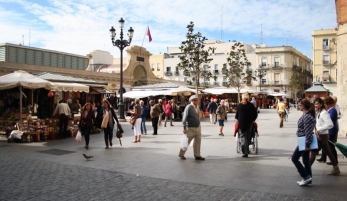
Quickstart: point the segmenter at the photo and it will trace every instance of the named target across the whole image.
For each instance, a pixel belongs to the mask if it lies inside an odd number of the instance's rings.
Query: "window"
[[[323,65],[328,65],[330,62],[330,55],[326,53],[324,53],[323,56],[323,62],[322,60]]]
[[[330,81],[330,74],[329,70],[323,70],[322,79],[324,81]]]
[[[279,73],[275,73],[274,76],[274,84],[280,84],[280,74]]]
[[[327,38],[323,39],[322,43],[323,43],[322,49],[325,50],[329,49],[329,39],[325,39]]]
[[[280,58],[278,57],[274,57],[274,65],[275,67],[279,67]]]
[[[214,66],[214,70],[218,70],[218,64],[215,64]]]
[[[169,72],[171,72],[171,67],[166,67],[166,71]]]
[[[157,71],[160,71],[160,63],[157,63]]]
[[[266,79],[262,79],[262,84],[266,84]]]
[[[261,66],[264,67],[266,66],[266,58],[262,58],[261,61]]]

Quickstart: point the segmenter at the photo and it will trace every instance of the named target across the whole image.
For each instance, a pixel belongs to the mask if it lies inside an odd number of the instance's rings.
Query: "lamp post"
[[[260,82],[259,85],[260,89],[258,90],[261,91],[262,78],[266,76],[266,70],[257,70],[259,71],[255,71],[255,76],[258,77]]]
[[[120,30],[121,28],[120,35],[120,39],[115,40],[116,35],[116,31],[112,26],[110,30],[111,38],[113,46],[117,46],[120,50],[120,95],[118,111],[119,115],[119,119],[125,119],[124,112],[123,93],[123,49],[131,44],[131,43],[133,36],[134,31],[131,26],[130,29],[128,31],[128,35],[129,39],[127,40],[123,39],[123,34],[124,22],[125,22],[122,17],[119,21],[120,25]]]

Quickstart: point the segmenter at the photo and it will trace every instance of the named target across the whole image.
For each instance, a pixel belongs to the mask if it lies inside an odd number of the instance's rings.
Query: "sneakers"
[[[306,184],[304,185],[308,186],[312,186],[312,179]],[[300,185],[300,183],[304,180],[300,181],[297,181],[297,184]],[[301,186],[302,186],[302,185],[301,184]]]
[[[332,170],[330,170],[332,171],[326,174],[330,175],[339,175],[340,173],[339,167],[337,166],[333,166]]]
[[[297,182],[298,185],[303,186],[307,185],[309,185],[307,186],[312,185],[312,181],[312,177],[307,177],[309,178],[305,179],[304,178],[300,181]],[[310,183],[311,181],[311,184],[308,183]]]

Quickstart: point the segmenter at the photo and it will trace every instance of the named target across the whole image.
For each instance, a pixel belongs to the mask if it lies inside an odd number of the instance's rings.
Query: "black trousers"
[[[67,136],[67,132],[68,120],[68,116],[64,114],[60,114],[59,123],[60,138],[66,138]]]
[[[329,148],[331,152],[335,158],[338,163],[337,152],[335,146],[335,145],[329,142],[328,145],[329,143]],[[333,143],[337,142],[337,134],[332,136],[330,134],[329,136],[329,140],[333,142]],[[326,161],[326,157],[327,157],[326,153],[322,150],[321,160],[322,159],[324,161]]]
[[[239,131],[239,132],[241,139],[241,143],[242,153],[246,155],[248,155],[249,151],[249,146],[251,142],[252,133],[251,135],[252,127],[252,125],[249,125],[249,126],[243,133],[240,128]]]
[[[88,147],[89,146],[90,136],[90,135],[92,128],[84,127],[82,127],[81,129],[82,131],[82,135],[83,133],[85,139],[85,143]]]
[[[104,128],[104,135],[105,145],[107,146],[109,145],[109,141],[112,142],[113,134],[113,129],[108,127],[109,128]]]
[[[153,134],[157,134],[158,126],[159,117],[154,117],[156,118],[152,118],[152,126],[154,130]]]

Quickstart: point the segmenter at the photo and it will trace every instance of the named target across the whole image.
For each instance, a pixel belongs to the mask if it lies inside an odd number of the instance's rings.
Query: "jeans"
[[[157,134],[158,126],[159,117],[154,117],[156,118],[152,118],[152,124],[153,130],[154,128],[153,134]]]
[[[296,167],[298,171],[302,178],[306,178],[310,176],[312,177],[312,174],[310,160],[310,151],[299,151],[298,147],[297,146],[292,155],[292,161],[293,163]],[[302,161],[304,165],[304,167],[300,161],[299,162],[300,157],[302,157]]]
[[[141,126],[141,132],[142,134],[147,133],[146,124],[145,126],[146,121],[146,117],[142,117]]]
[[[82,134],[83,133],[85,139],[85,143],[88,147],[89,145],[90,138],[91,128],[86,127],[82,127],[81,130]]]

